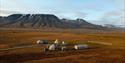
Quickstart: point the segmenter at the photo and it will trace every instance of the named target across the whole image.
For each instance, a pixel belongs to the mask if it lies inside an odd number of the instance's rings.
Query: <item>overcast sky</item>
[[[12,14],[22,13],[25,14],[39,14],[37,13],[44,14],[54,14],[60,18],[74,19],[78,18],[82,18],[92,23],[97,24],[106,24],[121,25],[125,25],[125,0],[0,0],[0,15],[5,16]]]

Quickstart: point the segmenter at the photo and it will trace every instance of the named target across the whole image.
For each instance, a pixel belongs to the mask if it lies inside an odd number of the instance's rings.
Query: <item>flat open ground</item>
[[[15,30],[17,29],[9,30],[4,29],[0,30],[0,63],[124,63],[125,61],[125,32],[95,32],[91,33],[83,31],[83,34],[81,30],[80,33],[77,31],[73,32],[68,30],[69,31],[54,31],[48,30],[50,31],[34,30],[20,30],[22,29]],[[64,51],[55,51],[44,53],[42,50],[44,46],[40,45],[36,46],[33,45],[37,45],[36,42],[39,39],[48,40],[51,42],[52,42],[56,39],[59,39],[61,42],[62,40],[64,41],[71,44],[74,43],[83,43],[87,44],[92,47],[89,49],[74,51],[76,50]],[[28,45],[32,45],[35,47],[29,47],[16,49],[4,50],[3,49],[13,48],[13,47],[30,46]]]

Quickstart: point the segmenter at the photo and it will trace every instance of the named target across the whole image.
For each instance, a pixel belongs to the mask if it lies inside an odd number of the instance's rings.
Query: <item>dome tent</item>
[[[37,44],[48,44],[48,41],[44,40],[37,40]]]
[[[54,43],[57,44],[59,44],[59,42],[57,38]]]
[[[54,50],[58,49],[58,45],[54,44],[52,44],[47,48],[50,50]]]

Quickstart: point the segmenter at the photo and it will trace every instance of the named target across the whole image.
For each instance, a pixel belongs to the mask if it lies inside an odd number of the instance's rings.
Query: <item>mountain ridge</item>
[[[6,17],[4,17],[0,16],[0,26],[5,27],[32,27],[39,28],[44,27],[48,27],[52,28],[50,27],[59,28],[99,28],[97,29],[101,28],[99,29],[104,28],[102,26],[93,24],[86,21],[87,20],[81,19],[72,20],[64,19],[60,19],[56,16],[52,14],[13,14],[11,15],[10,15]]]

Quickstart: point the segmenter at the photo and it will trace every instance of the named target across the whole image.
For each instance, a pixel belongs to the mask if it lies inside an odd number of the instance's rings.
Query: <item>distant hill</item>
[[[102,27],[102,26],[89,23],[85,20],[83,19],[70,20],[66,19],[60,19],[54,15],[50,14],[14,14],[6,17],[4,17],[0,16],[0,26],[3,27],[24,27],[29,28],[27,27],[36,28],[46,27],[53,28],[84,28],[97,29],[101,29],[105,27]]]

